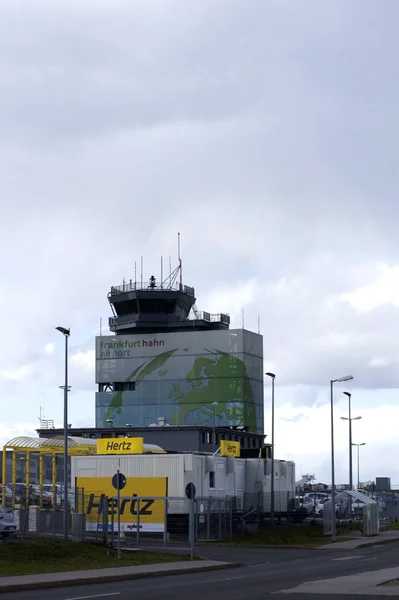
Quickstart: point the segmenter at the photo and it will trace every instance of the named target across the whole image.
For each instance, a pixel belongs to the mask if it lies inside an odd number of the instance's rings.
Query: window
[[[210,471],[209,474],[209,488],[215,489],[215,473],[214,471]]]
[[[115,391],[117,392],[124,391],[134,391],[135,389],[135,382],[116,382],[112,383],[100,383],[99,386],[99,392],[111,392],[111,393]]]
[[[115,382],[114,385],[114,390],[118,392],[121,391],[134,391],[135,389],[135,382]]]

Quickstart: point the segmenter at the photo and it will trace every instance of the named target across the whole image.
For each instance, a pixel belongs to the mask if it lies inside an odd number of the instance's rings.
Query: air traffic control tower
[[[179,266],[166,280],[157,282],[153,275],[147,283],[132,281],[111,287],[108,297],[113,315],[109,320],[109,329],[115,334],[96,337],[96,427],[105,427],[110,422],[113,427],[186,426],[242,427],[251,432],[263,434],[264,429],[263,404],[263,340],[261,335],[242,329],[230,329],[230,317],[226,314],[213,314],[197,311],[194,288],[183,285],[180,260]]]

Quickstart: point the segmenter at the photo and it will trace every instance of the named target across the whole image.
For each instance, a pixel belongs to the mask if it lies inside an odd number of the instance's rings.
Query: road
[[[259,549],[215,547],[201,547],[200,552],[203,557],[221,560],[240,561],[244,566],[227,570],[181,575],[108,584],[82,586],[49,590],[28,591],[2,594],[2,600],[53,600],[55,596],[60,600],[115,600],[135,600],[139,598],[150,600],[267,600],[275,592],[293,588],[301,583],[393,567],[399,566],[399,542],[348,551],[336,550]],[[346,600],[352,597],[347,595],[299,594],[287,594],[279,597],[300,600]],[[372,596],[377,600],[387,596]],[[355,595],[357,600],[364,596]],[[279,595],[273,597],[278,600]]]

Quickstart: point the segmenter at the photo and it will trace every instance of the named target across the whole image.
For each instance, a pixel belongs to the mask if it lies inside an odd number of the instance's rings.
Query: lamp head
[[[273,379],[276,377],[274,373],[268,372],[266,373],[265,374],[265,375],[272,378]]]
[[[57,330],[63,334],[63,335],[68,336],[70,335],[70,329],[69,329],[59,326],[60,327],[56,327],[56,331]]]
[[[348,392],[343,392],[344,396],[345,395],[350,399],[352,394]]]
[[[331,381],[333,382],[331,383],[339,383],[353,380],[353,376],[352,375],[348,375]]]

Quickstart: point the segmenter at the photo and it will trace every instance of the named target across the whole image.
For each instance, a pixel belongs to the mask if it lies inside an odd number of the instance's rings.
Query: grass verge
[[[254,533],[236,537],[230,540],[224,540],[220,543],[224,545],[247,546],[293,546],[314,547],[331,543],[331,538],[324,536],[322,527],[308,526],[286,527],[281,529],[260,531]],[[344,537],[339,536],[336,542],[346,541],[351,539],[349,530]]]
[[[0,577],[11,576],[97,569],[167,563],[189,560],[189,555],[180,555],[156,553],[141,551],[122,551],[121,560],[117,559],[117,551],[94,544],[47,540],[30,541],[5,543],[0,545]]]

